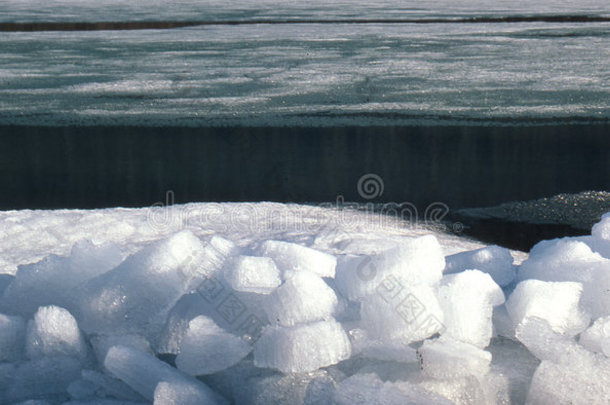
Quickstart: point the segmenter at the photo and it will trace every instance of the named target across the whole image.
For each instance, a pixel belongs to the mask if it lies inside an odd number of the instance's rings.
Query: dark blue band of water
[[[442,202],[452,209],[493,205],[512,200],[524,200],[586,190],[610,190],[610,124],[565,125],[373,127],[309,128],[186,128],[134,127],[42,127],[0,126],[0,209],[43,208],[94,208],[120,206],[145,206],[164,200],[167,192],[172,190],[178,203],[201,201],[235,201],[334,202],[340,197],[347,201],[412,203],[421,209],[434,202]],[[358,192],[358,180],[365,174],[375,174],[384,181],[384,193],[373,200],[364,200]]]

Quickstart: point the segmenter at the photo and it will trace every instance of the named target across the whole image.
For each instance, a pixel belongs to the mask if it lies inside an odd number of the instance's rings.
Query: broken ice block
[[[582,283],[583,288],[581,301],[584,309],[591,314],[594,319],[605,316],[610,315],[610,293],[610,259],[605,258],[594,252],[584,242],[571,238],[561,239],[541,242],[532,248],[528,259],[519,267],[518,280],[535,279],[546,281],[570,281]]]
[[[364,405],[375,404],[394,405],[413,404],[448,405],[453,403],[438,395],[430,392],[418,386],[405,381],[394,383],[381,381],[375,374],[357,374],[344,380],[337,385],[333,398],[335,404],[340,405]]]
[[[120,264],[123,258],[121,251],[117,246],[111,244],[96,246],[87,240],[74,244],[70,256],[66,257],[51,255],[36,263],[19,267],[15,279],[6,289],[0,303],[0,307],[8,313],[19,314],[27,318],[31,317],[40,306],[55,305],[65,308],[72,312],[74,308],[77,295],[77,287],[86,281],[107,272]]]
[[[189,322],[188,329],[180,347],[180,351],[176,359],[176,366],[181,370],[192,375],[199,375],[212,374],[230,367],[248,355],[252,349],[251,345],[245,340],[222,329],[210,318],[203,316],[198,316]]]
[[[312,272],[322,277],[335,278],[336,258],[332,255],[322,252],[318,250],[292,243],[273,240],[267,240],[256,250],[259,255],[272,258],[279,269],[283,272],[290,270],[299,271],[307,271]]]
[[[445,379],[470,376],[481,376],[488,373],[492,357],[490,353],[475,346],[449,338],[443,337],[433,340],[427,340],[418,350],[422,371],[424,375],[439,379]]]
[[[492,321],[493,307],[504,304],[504,294],[500,288],[489,275],[478,270],[468,270],[460,273],[448,275],[443,278],[438,289],[437,297],[444,314],[444,322],[445,330],[443,334],[466,343],[482,348],[488,346],[492,333]]]
[[[26,342],[26,350],[27,356],[31,359],[53,356],[71,356],[84,361],[87,356],[87,348],[83,337],[73,316],[65,309],[55,306],[48,306],[44,307],[40,307],[34,316],[34,319],[28,322]]]
[[[598,353],[603,353],[606,357],[610,357],[610,316],[597,319],[592,326],[579,335],[579,343],[589,350]]]
[[[421,284],[432,285],[440,280],[445,263],[445,259],[437,239],[431,235],[401,242],[398,246],[372,256],[351,256],[343,257],[338,266],[336,278],[337,286],[342,295],[351,300],[357,300],[373,293],[383,281],[389,277],[394,277],[404,285],[417,285]]]
[[[134,390],[150,401],[154,401],[156,386],[163,381],[170,384],[179,384],[185,389],[197,393],[201,399],[201,404],[225,404],[226,401],[201,382],[181,372],[160,360],[148,354],[123,346],[114,346],[109,350],[104,363],[105,368],[114,375],[122,380]]]
[[[275,322],[285,326],[291,326],[298,323],[304,323],[331,318],[338,302],[335,292],[326,284],[322,278],[315,274],[307,271],[287,272],[287,281],[266,297],[263,303],[265,312],[271,323]]]
[[[337,363],[350,357],[351,353],[351,347],[350,342],[341,325],[333,320],[302,324],[290,327],[270,326],[266,328],[254,347],[254,358],[256,366],[274,368],[286,373],[293,372],[306,372]]]
[[[229,267],[225,272],[225,278],[233,289],[237,291],[248,292],[263,294],[268,294],[281,284],[281,282],[279,270],[271,258],[266,257],[240,256],[230,263]]]
[[[506,302],[506,308],[515,326],[521,323],[528,317],[536,317],[544,319],[550,324],[554,331],[574,336],[589,326],[590,318],[579,306],[582,289],[582,284],[574,282],[549,282],[531,279],[519,283]]]
[[[397,341],[406,344],[424,339],[444,330],[443,319],[443,313],[440,307],[433,288],[427,285],[408,286],[401,283],[395,278],[390,276],[381,283],[376,291],[363,299],[361,305],[361,325],[368,333],[372,339],[379,339],[383,341]]]
[[[217,271],[224,258],[223,253],[213,246],[214,238],[205,248],[200,240],[189,231],[183,231],[165,240],[152,244],[126,259],[119,267],[88,282],[82,290],[80,301],[80,314],[78,318],[83,330],[88,333],[102,333],[113,334],[132,333],[141,334],[149,340],[158,336],[164,325],[169,311],[182,295],[193,289],[211,272]]]
[[[516,275],[516,268],[513,264],[514,260],[508,249],[493,245],[476,250],[459,253],[446,257],[446,266],[444,272],[446,274],[458,273],[463,271],[476,269],[489,274],[499,286],[506,286],[512,282]]]
[[[80,377],[81,365],[78,359],[72,357],[58,356],[53,357],[45,357],[25,362],[19,365],[16,371],[10,387],[6,395],[9,401],[15,402],[22,400],[36,398],[50,398],[67,399],[68,394],[66,390],[70,383]]]

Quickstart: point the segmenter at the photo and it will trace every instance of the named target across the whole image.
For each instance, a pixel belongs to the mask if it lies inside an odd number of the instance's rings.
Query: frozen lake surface
[[[358,24],[295,24],[217,25],[164,30],[79,32],[5,32],[0,39],[0,123],[36,125],[182,125],[205,126],[230,125],[280,126],[339,125],[389,125],[449,122],[579,121],[609,121],[610,22],[575,23],[520,23]],[[425,6],[418,2],[331,2],[282,3],[245,1],[220,4],[208,2],[144,2],[108,1],[102,7],[96,2],[53,1],[46,3],[8,1],[0,3],[0,22],[155,21],[231,21],[367,19],[411,19],[565,15],[609,16],[607,4],[601,1],[590,1],[574,5],[564,1],[495,3],[489,2],[435,2]]]

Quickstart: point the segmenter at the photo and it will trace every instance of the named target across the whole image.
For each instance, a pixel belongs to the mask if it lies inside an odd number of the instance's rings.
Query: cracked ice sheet
[[[482,247],[482,243],[416,224],[402,222],[398,219],[365,212],[291,204],[267,203],[197,203],[166,207],[131,209],[121,208],[94,210],[70,210],[38,211],[28,210],[0,212],[0,273],[14,274],[18,265],[36,262],[49,254],[69,255],[71,247],[79,240],[89,239],[98,244],[109,242],[115,243],[121,247],[125,254],[133,253],[146,244],[163,238],[184,229],[189,229],[202,238],[215,233],[233,240],[239,245],[244,246],[270,239],[279,239],[296,242],[335,254],[365,253],[391,246],[404,238],[432,234],[438,238],[446,255]]]
[[[306,125],[385,125],[436,122],[440,119],[464,121],[563,119],[610,120],[610,48],[606,47],[610,33],[610,23],[568,24],[544,23],[519,23],[511,24],[370,24],[213,26],[168,30],[73,32],[3,33],[0,39],[0,124],[53,125],[247,125],[251,126]]]

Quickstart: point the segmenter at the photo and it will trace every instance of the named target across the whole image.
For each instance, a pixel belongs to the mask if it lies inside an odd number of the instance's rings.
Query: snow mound
[[[449,403],[464,404],[551,403],[610,403],[610,300],[607,296],[610,267],[609,215],[604,217],[591,236],[540,242],[520,265],[514,265],[512,253],[499,247],[474,245],[429,231],[401,234],[394,229],[365,234],[366,227],[332,233],[328,227],[307,231],[244,233],[224,233],[202,227],[165,230],[137,246],[80,240],[63,255],[53,253],[38,261],[24,261],[15,275],[3,278],[0,320],[0,403],[38,402],[76,404],[269,404]]]

